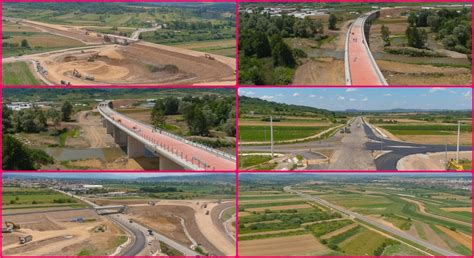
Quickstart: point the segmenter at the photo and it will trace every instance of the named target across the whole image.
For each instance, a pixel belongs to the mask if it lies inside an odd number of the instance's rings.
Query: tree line
[[[306,53],[299,49],[293,49],[282,39],[290,37],[313,38],[317,40],[324,38],[324,29],[321,21],[313,19],[307,16],[303,19],[283,14],[282,16],[272,16],[269,14],[260,14],[258,10],[257,13],[240,13],[239,18],[239,82],[242,84],[256,85],[269,84],[274,84],[283,85],[291,83],[294,72],[294,69],[297,65],[297,59],[306,57]],[[331,16],[330,29],[335,29],[335,23],[338,19],[334,16]]]
[[[157,99],[151,113],[151,118],[153,125],[157,128],[165,129],[167,126],[166,117],[170,115],[182,115],[188,127],[190,135],[210,136],[210,129],[215,128],[224,132],[229,136],[234,137],[236,132],[235,125],[235,98],[231,97],[218,97],[214,95],[207,95],[200,97],[186,96],[180,99],[180,98],[170,96],[163,99]]]
[[[415,12],[411,12],[408,17],[408,21],[409,25],[406,31],[406,35],[408,39],[408,45],[417,48],[425,48],[427,37],[427,31],[421,27],[429,27],[432,32],[436,33],[436,39],[441,40],[446,49],[468,54],[472,53],[471,52],[472,36],[471,11],[465,8],[460,11],[456,10],[441,9],[436,11],[428,10],[422,10]]]

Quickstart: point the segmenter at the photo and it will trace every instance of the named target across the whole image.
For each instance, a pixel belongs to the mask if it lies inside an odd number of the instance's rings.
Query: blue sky
[[[308,106],[337,111],[349,109],[370,110],[381,110],[398,108],[413,109],[449,109],[453,110],[468,109],[472,108],[471,101],[472,95],[471,88],[443,88],[439,87],[431,88],[253,88],[248,87],[239,89],[239,95],[254,97],[276,102]]]

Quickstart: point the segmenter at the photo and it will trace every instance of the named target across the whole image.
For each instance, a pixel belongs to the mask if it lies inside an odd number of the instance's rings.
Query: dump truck
[[[87,80],[93,81],[96,79],[94,77],[90,75],[86,75],[85,78]]]
[[[19,243],[21,244],[25,244],[32,241],[33,238],[32,235],[29,235],[22,237],[20,235],[19,239]]]
[[[208,54],[205,54],[204,57],[209,60],[215,60],[215,58]]]

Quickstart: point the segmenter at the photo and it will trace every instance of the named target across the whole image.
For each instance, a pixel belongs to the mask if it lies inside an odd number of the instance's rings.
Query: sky
[[[315,107],[335,111],[343,111],[347,109],[372,110],[383,110],[399,108],[410,109],[442,109],[459,110],[472,108],[471,99],[472,92],[470,88],[443,88],[439,87],[431,88],[272,88],[255,88],[248,87],[239,89],[239,96],[248,96],[281,103],[292,104]]]

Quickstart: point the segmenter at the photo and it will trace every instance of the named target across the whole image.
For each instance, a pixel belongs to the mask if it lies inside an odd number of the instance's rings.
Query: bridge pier
[[[134,138],[130,136],[126,137],[128,138],[127,153],[129,158],[143,157],[145,154],[145,145]]]
[[[158,156],[159,160],[159,170],[184,170],[184,168],[178,165],[174,162],[167,158],[162,156]]]
[[[121,130],[116,126],[114,126],[113,130],[113,134],[115,143],[119,145],[120,147],[124,147],[127,146],[127,140],[128,142],[127,135],[127,134]]]
[[[108,134],[112,135],[113,133],[114,128],[113,124],[105,119],[104,118],[106,130],[107,134]]]

